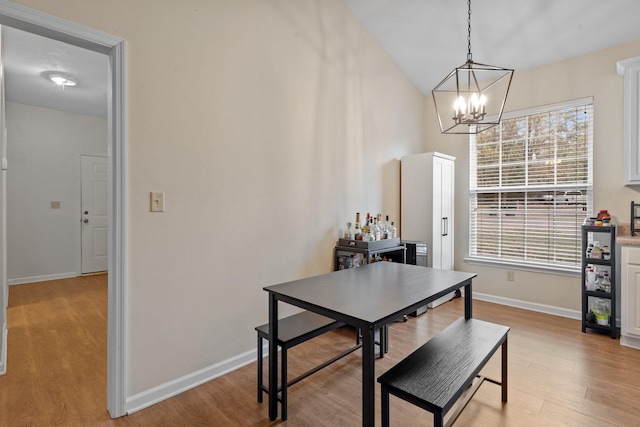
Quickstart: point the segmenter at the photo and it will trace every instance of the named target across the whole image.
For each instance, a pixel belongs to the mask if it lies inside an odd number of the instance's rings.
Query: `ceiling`
[[[481,63],[520,70],[536,67],[631,41],[640,40],[640,0],[473,0],[471,6],[471,38],[473,61]],[[467,2],[463,0],[344,0],[358,18],[420,90],[427,95],[451,70],[467,61]],[[615,63],[610,66],[615,71]]]
[[[3,60],[6,82],[6,100],[10,101],[52,109],[96,116],[106,117],[108,102],[107,92],[108,84],[108,57],[102,54],[9,27],[2,26]],[[70,76],[78,81],[77,86],[64,88],[53,83],[49,78],[51,72]]]
[[[632,41],[640,40],[640,0],[472,0],[471,37],[473,59],[477,62],[522,70],[535,67]],[[405,73],[424,94],[428,94],[453,68],[466,62],[467,51],[467,2],[463,0],[343,0]],[[4,26],[2,33],[3,37],[7,100],[54,109],[98,116],[107,116],[108,59],[105,55]],[[50,72],[67,73],[78,80],[78,86],[61,88],[47,79]]]

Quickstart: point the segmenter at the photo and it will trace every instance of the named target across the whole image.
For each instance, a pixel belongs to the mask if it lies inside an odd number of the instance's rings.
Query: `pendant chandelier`
[[[468,0],[468,50],[466,63],[456,68],[435,87],[432,92],[441,132],[451,134],[477,134],[496,125],[500,122],[514,70],[500,67],[477,63],[472,60],[471,45],[471,0]]]

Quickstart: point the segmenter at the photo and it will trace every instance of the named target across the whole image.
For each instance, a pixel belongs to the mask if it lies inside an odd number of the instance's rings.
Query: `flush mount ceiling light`
[[[477,63],[472,60],[471,45],[471,0],[468,0],[468,50],[466,63],[456,68],[432,90],[436,111],[442,133],[459,134],[477,134],[499,124],[506,100],[514,70],[500,67]]]
[[[60,74],[57,74],[53,73],[49,75],[49,79],[58,85],[63,87],[63,89],[68,86],[68,87],[72,87],[77,85],[78,82],[74,79],[68,76],[64,76]]]

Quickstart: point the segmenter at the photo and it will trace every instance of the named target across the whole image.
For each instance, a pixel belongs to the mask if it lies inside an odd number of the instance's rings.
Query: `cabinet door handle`
[[[442,236],[447,236],[448,234],[448,219],[447,217],[443,217],[442,220]]]

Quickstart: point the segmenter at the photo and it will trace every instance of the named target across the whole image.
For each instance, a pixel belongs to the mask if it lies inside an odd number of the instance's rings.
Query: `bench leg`
[[[383,385],[381,388],[381,411],[382,427],[389,427],[390,421],[389,394],[387,388]]]
[[[501,376],[502,402],[507,402],[507,343],[508,339],[506,338],[502,345],[502,371]]]
[[[281,350],[281,412],[282,416],[281,417],[283,421],[287,420],[287,380],[288,376],[287,369],[287,347],[282,345]]]
[[[257,340],[257,401],[261,403],[263,400],[263,352],[262,347],[263,341],[259,334]]]

